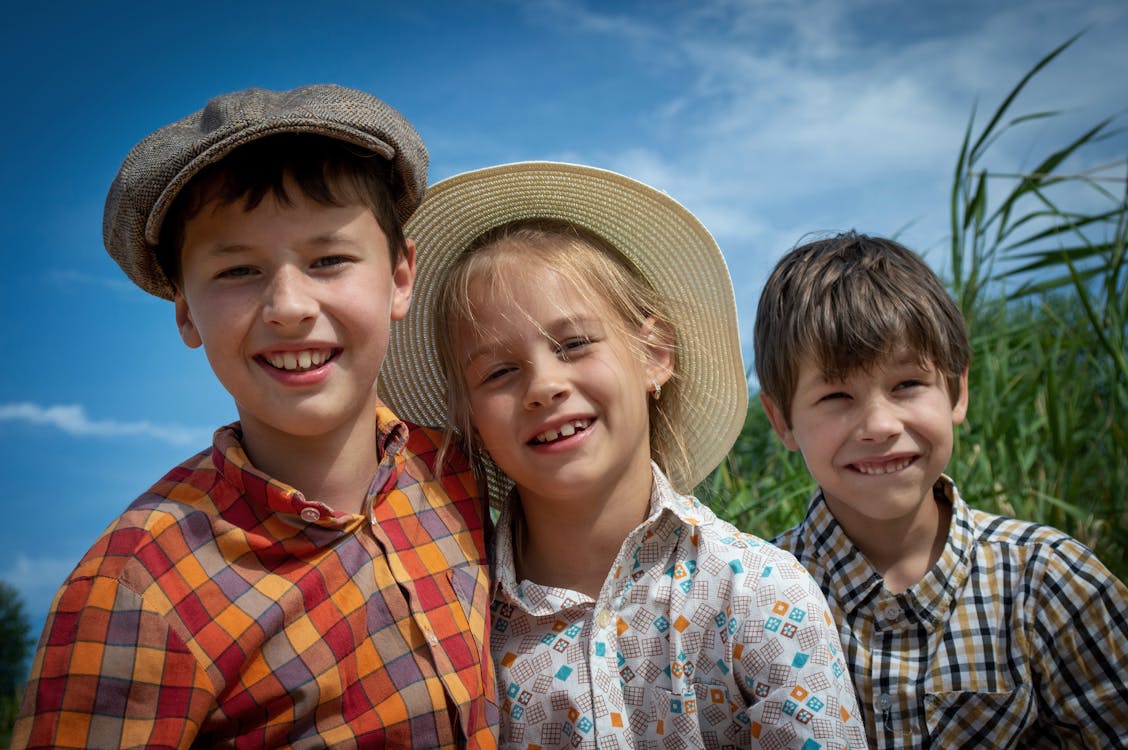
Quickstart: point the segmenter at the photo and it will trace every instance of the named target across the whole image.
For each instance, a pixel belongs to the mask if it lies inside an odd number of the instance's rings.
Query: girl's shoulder
[[[790,552],[755,534],[741,530],[729,522],[718,517],[711,511],[693,500],[708,513],[704,522],[691,525],[691,542],[698,548],[700,557],[715,559],[727,563],[739,561],[744,569],[754,568],[759,575],[771,577],[774,571],[780,569],[804,569]]]

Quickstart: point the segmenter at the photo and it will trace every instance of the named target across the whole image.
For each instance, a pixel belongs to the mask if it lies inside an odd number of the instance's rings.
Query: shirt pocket
[[[1031,692],[1028,686],[1021,685],[1009,691],[997,692],[956,691],[926,693],[924,699],[924,720],[931,743],[937,747],[965,747],[986,742],[993,748],[1005,748],[1016,747],[1022,736],[1023,731],[1032,721],[1034,709]]]
[[[747,718],[740,707],[733,704],[730,698],[728,687],[722,684],[698,682],[687,685],[680,692],[657,686],[652,687],[654,702],[652,712],[651,732],[659,736],[676,736],[688,747],[697,748],[730,746],[749,747],[751,740]]]

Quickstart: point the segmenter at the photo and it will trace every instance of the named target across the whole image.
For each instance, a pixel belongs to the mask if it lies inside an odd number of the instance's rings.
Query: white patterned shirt
[[[934,489],[935,500],[953,506],[948,541],[938,561],[922,580],[898,595],[885,588],[882,577],[843,532],[819,492],[801,524],[773,540],[793,552],[823,586],[841,633],[871,742],[875,748],[1128,748],[1128,589],[1103,566],[1092,552],[1064,533],[1045,526],[989,514],[966,506],[949,477],[941,477]]]
[[[493,605],[492,652],[497,669],[502,718],[502,745],[511,748],[805,748],[862,748],[866,742],[836,629],[818,585],[790,554],[719,519],[695,499],[676,494],[656,466],[649,518],[627,537],[596,600],[574,591],[515,580],[510,516],[503,512],[496,535],[497,580]]]

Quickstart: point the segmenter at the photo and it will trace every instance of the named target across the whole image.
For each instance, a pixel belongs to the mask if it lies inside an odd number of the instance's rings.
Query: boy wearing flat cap
[[[473,472],[462,457],[433,466],[439,433],[399,421],[377,396],[376,383],[393,324],[409,310],[415,271],[415,247],[400,228],[420,202],[427,178],[427,153],[415,130],[394,110],[368,94],[335,86],[309,86],[282,93],[254,89],[216,97],[204,109],[147,137],[128,154],[107,197],[103,235],[107,249],[134,282],[150,293],[173,301],[179,334],[189,347],[202,347],[217,377],[234,399],[240,421],[216,430],[213,445],[170,471],[113,521],[68,577],[53,602],[32,668],[12,747],[493,747],[498,717],[485,626],[489,597],[484,538],[488,519]]]

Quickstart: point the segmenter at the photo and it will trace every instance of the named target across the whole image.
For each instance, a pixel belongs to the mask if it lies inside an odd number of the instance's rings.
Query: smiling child
[[[482,461],[501,514],[497,527],[491,648],[499,675],[503,747],[648,748],[702,747],[861,748],[865,742],[834,626],[816,584],[789,554],[724,522],[689,494],[728,452],[746,417],[747,395],[731,284],[721,252],[700,222],[667,195],[619,174],[578,165],[537,162],[499,166],[460,175],[432,186],[410,229],[428,258],[418,267],[417,294],[435,302],[418,306],[393,338],[388,373],[414,373],[432,386],[389,395],[389,402],[416,418],[447,419],[451,438]]]

